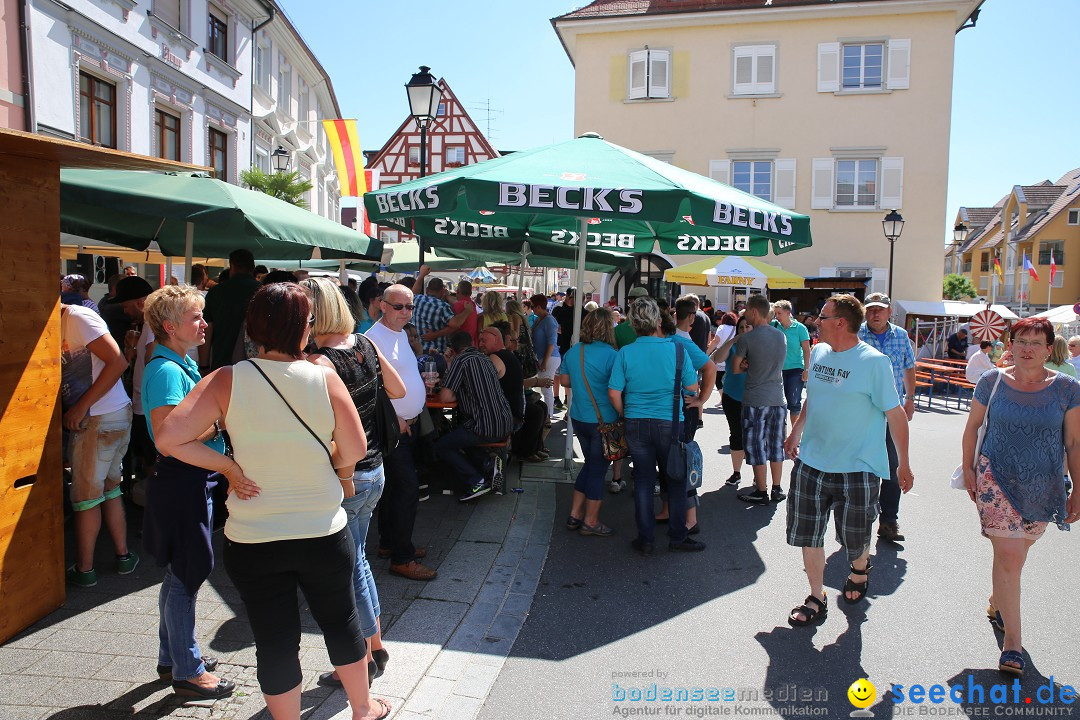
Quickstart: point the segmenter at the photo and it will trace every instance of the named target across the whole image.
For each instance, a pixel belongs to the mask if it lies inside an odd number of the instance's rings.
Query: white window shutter
[[[817,92],[839,92],[840,84],[839,70],[840,66],[840,43],[820,43],[818,47],[817,70]]]
[[[819,277],[836,277],[836,267],[820,267],[818,272]]]
[[[632,99],[646,97],[647,89],[648,68],[647,67],[649,50],[630,51],[628,61],[627,98]]]
[[[888,57],[887,80],[886,85],[889,90],[909,89],[910,59],[910,39],[893,39],[888,42]]]
[[[711,160],[709,164],[709,178],[726,185],[730,185],[730,168],[731,164],[730,160]]]
[[[833,198],[834,188],[834,174],[835,164],[833,158],[813,158],[812,163],[812,188],[811,209],[832,209],[834,202]]]
[[[748,52],[753,48],[743,46],[734,48],[733,69],[734,74],[733,83],[733,93],[738,95],[745,94],[750,94],[754,92],[754,58],[752,52]]]
[[[789,209],[795,209],[796,173],[796,158],[779,158],[774,161],[774,179],[773,202],[782,207]]]
[[[649,50],[649,65],[648,98],[665,98],[670,97],[670,86],[669,82],[670,66],[670,52],[666,50]]]
[[[902,209],[903,185],[903,171],[904,159],[900,157],[882,157],[881,162],[881,190],[879,202],[879,207],[883,209]]]
[[[755,69],[756,73],[755,82],[755,92],[760,93],[771,93],[775,92],[775,46],[760,46],[758,49],[758,54],[755,60]]]

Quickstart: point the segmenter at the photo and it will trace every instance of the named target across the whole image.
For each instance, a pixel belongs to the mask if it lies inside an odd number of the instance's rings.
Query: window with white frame
[[[410,145],[408,148],[408,165],[420,165],[420,145]]]
[[[849,90],[882,89],[883,85],[884,59],[884,43],[865,43],[863,44],[845,44],[842,48],[842,89]]]
[[[277,102],[280,110],[284,112],[288,115],[291,115],[291,106],[292,76],[291,67],[284,55],[279,55],[277,79]]]
[[[1058,271],[1060,275],[1060,268],[1065,264],[1064,241],[1057,240],[1051,241],[1041,241],[1039,245],[1038,260],[1038,264],[1048,266],[1050,265],[1051,255],[1053,256],[1054,263],[1059,269]]]
[[[269,94],[271,87],[271,68],[272,64],[271,43],[268,35],[264,32],[260,32],[255,46],[254,69],[255,83],[263,90]]]
[[[910,88],[911,39],[903,38],[856,43],[822,43],[818,44],[817,67],[817,92],[845,92],[849,93],[893,91]]]
[[[742,191],[759,197],[767,201],[772,201],[773,179],[773,166],[772,161],[765,160],[753,161],[736,160],[731,163],[732,186]]]
[[[980,294],[984,294],[988,293],[989,289],[990,275],[984,275],[979,277],[979,290]]]
[[[399,241],[398,231],[382,229],[379,234],[381,241],[385,244],[391,244]]]
[[[643,50],[630,51],[628,58],[627,99],[662,99],[671,97],[671,50],[650,49],[647,45]]]
[[[850,266],[846,267],[836,267],[836,277],[871,277],[872,273],[872,268],[869,266]]]
[[[309,90],[308,86],[303,77],[298,77],[298,119],[302,122],[308,121],[309,117],[310,105]],[[310,131],[310,127],[305,125],[304,129]]]
[[[835,205],[839,207],[872,208],[877,206],[878,168],[878,162],[875,158],[861,160],[838,160],[836,164]]]
[[[186,4],[185,0],[153,0],[153,4],[152,11],[154,16],[166,24],[182,33],[188,33],[186,11]]]
[[[255,149],[255,167],[264,173],[269,174],[271,173],[271,163],[270,156],[271,154],[269,148],[256,144]]]
[[[220,7],[208,2],[208,37],[206,50],[227,63],[231,63],[229,48],[228,16]]]
[[[446,102],[440,102],[437,107],[437,111],[436,116],[441,117],[445,116],[446,112]]]
[[[842,156],[834,158],[815,158],[813,162],[811,207],[815,209],[858,210],[879,209],[901,209],[903,202],[903,157],[852,157]]]
[[[446,160],[447,166],[458,165],[463,165],[465,162],[465,146],[448,146],[446,149]]]
[[[776,92],[775,71],[776,45],[746,45],[733,48],[733,95],[747,95],[770,94]]]
[[[1080,225],[1080,208],[1075,209],[1071,209],[1068,211],[1067,224],[1070,225]]]

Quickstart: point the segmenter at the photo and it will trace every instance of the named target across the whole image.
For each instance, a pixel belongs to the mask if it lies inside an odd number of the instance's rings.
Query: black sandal
[[[805,626],[819,623],[827,617],[828,610],[827,601],[827,595],[820,599],[811,594],[807,596],[803,604],[794,608],[789,612],[788,621],[792,626]],[[809,603],[814,603],[817,609],[811,608]],[[798,614],[804,615],[803,620],[796,617]]]
[[[866,581],[859,583],[854,582],[847,578],[843,589],[843,597],[846,603],[851,604],[856,604],[865,598],[868,591],[869,580],[868,576],[873,567],[868,559],[865,569],[861,571],[854,568],[853,564],[850,565],[850,572],[854,575],[858,575],[866,577]],[[853,599],[848,598],[847,593],[854,592],[859,593],[857,597]]]

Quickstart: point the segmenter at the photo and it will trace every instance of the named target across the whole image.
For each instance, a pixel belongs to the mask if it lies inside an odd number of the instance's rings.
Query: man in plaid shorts
[[[789,614],[789,623],[797,626],[820,622],[828,613],[823,584],[825,561],[824,538],[831,510],[835,517],[837,539],[847,552],[851,570],[843,589],[843,599],[850,604],[858,603],[868,593],[872,528],[876,519],[881,478],[888,476],[890,468],[884,440],[887,426],[898,454],[897,476],[901,490],[906,493],[914,484],[908,460],[908,420],[897,394],[890,359],[860,340],[857,333],[864,319],[864,307],[852,294],[831,296],[820,313],[820,340],[811,353],[806,402],[784,446],[789,457],[797,458],[792,472],[787,503],[787,542],[801,548],[811,594]]]
[[[741,336],[729,371],[736,374],[747,373],[741,416],[744,438],[745,461],[753,468],[755,487],[736,493],[739,500],[754,504],[768,504],[771,500],[767,488],[766,464],[771,473],[772,483],[771,502],[778,502],[786,497],[781,488],[781,479],[784,456],[784,437],[787,421],[787,402],[784,391],[782,371],[787,351],[787,341],[783,332],[770,325],[772,306],[765,296],[760,294],[749,297],[743,318],[754,328]]]

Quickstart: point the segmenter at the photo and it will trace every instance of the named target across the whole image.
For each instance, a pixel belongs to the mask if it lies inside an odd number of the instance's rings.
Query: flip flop
[[[1013,675],[1019,678],[1023,677],[1026,664],[1021,652],[1014,650],[1007,650],[1001,653],[999,660],[999,671]],[[1013,663],[1017,663],[1019,667],[1005,664],[1006,662]]]

